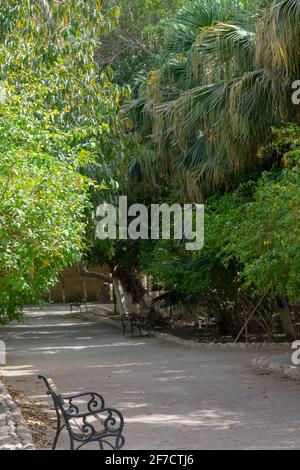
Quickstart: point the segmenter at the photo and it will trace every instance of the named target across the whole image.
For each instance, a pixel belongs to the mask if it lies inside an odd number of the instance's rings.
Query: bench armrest
[[[70,420],[73,419],[81,419],[82,423],[81,428],[84,433],[89,432],[95,432],[94,426],[87,420],[90,417],[94,417],[98,419],[104,427],[105,431],[108,433],[121,433],[123,429],[124,425],[124,419],[122,413],[118,410],[114,408],[110,407],[104,407],[104,408],[84,413],[71,413],[67,411],[65,413],[66,418]]]
[[[87,408],[87,412],[94,413],[102,410],[105,406],[105,402],[103,397],[99,394],[94,392],[86,393],[72,395],[63,395],[62,398],[64,402],[70,407],[65,411],[73,415],[73,413],[80,414],[80,405],[83,406],[85,405]],[[80,399],[86,399],[84,404],[75,404]]]

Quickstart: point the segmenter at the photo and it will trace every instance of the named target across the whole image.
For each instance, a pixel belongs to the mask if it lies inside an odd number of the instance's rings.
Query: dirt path
[[[87,391],[98,391],[104,395],[108,403],[118,408],[124,413],[126,422],[126,449],[300,449],[299,425],[300,419],[300,384],[269,376],[256,375],[248,365],[258,353],[243,351],[239,352],[201,351],[183,347],[157,339],[122,337],[120,329],[101,321],[81,321],[63,312],[56,312],[52,309],[43,313],[32,313],[26,320],[24,325],[11,326],[1,329],[0,338],[6,342],[8,354],[7,366],[0,370],[14,388],[25,393],[31,399],[37,401],[46,400],[44,386],[36,379],[39,372],[52,377],[61,391],[65,393]],[[67,438],[60,440],[60,448],[67,448]]]

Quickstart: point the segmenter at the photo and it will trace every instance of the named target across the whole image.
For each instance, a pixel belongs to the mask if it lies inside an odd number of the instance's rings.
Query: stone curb
[[[277,362],[274,358],[261,357],[253,360],[252,365],[256,371],[261,372],[267,374],[273,374],[279,377],[286,378],[296,381],[300,381],[300,368],[290,365]]]
[[[217,343],[213,342],[209,343],[201,343],[191,340],[185,340],[181,338],[165,333],[155,333],[155,335],[161,338],[166,340],[183,346],[188,347],[195,349],[207,350],[211,350],[211,349],[228,351],[229,350],[245,350],[249,351],[256,350],[263,350],[267,351],[276,349],[282,351],[286,351],[291,349],[291,343],[236,343],[232,342],[228,343]]]
[[[254,351],[258,350],[265,351],[277,350],[284,351],[291,351],[291,343],[287,342],[281,343],[222,343],[201,343],[191,340],[186,340],[167,333],[152,332],[150,333],[155,337],[186,347],[194,349],[207,350],[222,350],[226,351],[231,350],[241,350]],[[102,320],[109,324],[122,328],[120,323],[101,314],[96,308],[84,314],[88,319],[88,315],[92,315],[94,319],[100,316]]]
[[[0,450],[35,450],[32,440],[32,436],[24,420],[18,407],[13,401],[3,384],[0,381]]]

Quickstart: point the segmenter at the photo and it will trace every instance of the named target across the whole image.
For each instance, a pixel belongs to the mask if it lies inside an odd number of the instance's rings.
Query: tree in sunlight
[[[102,11],[102,2],[94,0],[84,2],[69,0],[62,2],[34,1],[18,2],[4,0],[1,4],[0,23],[0,80],[2,81],[0,111],[0,319],[3,323],[20,316],[23,304],[37,301],[57,279],[57,275],[68,266],[79,260],[84,248],[87,218],[91,210],[88,193],[96,195],[115,187],[120,174],[120,159],[124,158],[125,141],[122,124],[117,115],[123,96],[128,96],[128,90],[112,85],[112,70],[100,70],[94,60],[95,48],[100,46],[100,36],[110,30],[116,21],[117,9],[113,8],[104,15]]]

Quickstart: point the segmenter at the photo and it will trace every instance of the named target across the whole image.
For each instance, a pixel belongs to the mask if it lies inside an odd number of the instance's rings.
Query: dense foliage
[[[125,139],[121,122],[117,115],[123,95],[128,97],[127,90],[113,85],[111,81],[112,71],[100,71],[94,60],[95,49],[98,45],[100,36],[111,28],[116,19],[116,12],[113,8],[104,16],[101,9],[102,2],[41,2],[37,1],[11,2],[1,2],[0,80],[2,80],[2,103],[0,107],[0,215],[0,243],[1,247],[0,266],[0,313],[2,323],[20,314],[21,307],[27,303],[37,301],[57,279],[57,275],[67,266],[79,260],[85,244],[84,237],[89,205],[86,194],[88,189],[97,194],[116,186],[122,172],[120,161],[125,159]],[[80,173],[86,174],[94,179],[87,181]]]
[[[198,188],[198,199],[202,198],[219,187],[232,187],[244,172],[256,166],[258,148],[268,140],[270,128],[279,125],[285,120],[294,120],[296,110],[291,104],[291,84],[299,75],[299,34],[300,6],[298,1],[278,0],[265,10],[264,5],[272,2],[210,1],[200,2],[196,0],[181,8],[173,20],[173,27],[167,29],[168,38],[162,59],[142,83],[136,100],[132,101],[128,107],[137,130],[155,151],[160,170],[176,179],[178,190],[177,197],[181,197],[180,187],[194,188],[190,181],[194,180]],[[137,166],[132,166],[132,177],[138,169],[147,176],[148,166],[141,157]],[[185,190],[185,195],[195,198],[194,194]]]
[[[185,0],[107,0],[104,4],[107,9],[114,7],[119,9],[119,19],[117,27],[114,29],[102,39],[102,43],[97,53],[97,59],[101,67],[109,65],[114,69],[116,82],[123,84],[128,82],[134,87],[136,83],[140,81],[149,68],[150,64],[155,64],[161,47],[161,44],[164,40],[165,29],[164,25],[168,19]]]
[[[300,280],[299,276],[300,262],[300,160],[300,127],[292,127],[278,131],[275,143],[282,157],[282,162],[285,167],[281,172],[275,171],[264,174],[256,186],[252,200],[238,207],[238,211],[227,223],[227,228],[229,235],[226,241],[228,245],[224,250],[229,256],[237,259],[243,268],[240,275],[247,285],[253,286],[262,293],[268,290],[275,296],[285,297],[295,302],[300,300]]]
[[[299,159],[299,108],[292,103],[292,82],[300,78],[300,0],[169,0],[129,1],[68,0],[61,2],[26,0],[3,0],[0,13],[0,137],[0,311],[2,323],[17,316],[25,303],[36,301],[55,280],[59,272],[82,256],[98,263],[107,263],[111,270],[136,298],[143,291],[136,275],[142,272],[150,275],[153,289],[163,291],[157,302],[165,306],[182,306],[186,312],[196,310],[213,317],[224,332],[235,336],[259,303],[255,326],[270,338],[274,311],[283,307],[285,312],[299,301]],[[127,194],[131,203],[206,202],[205,248],[200,252],[187,253],[180,241],[127,242],[94,240],[94,206],[103,200],[116,203],[120,194]],[[288,328],[287,335],[295,336],[293,329]]]
[[[204,306],[212,316],[218,316],[218,309],[225,311],[227,330],[236,335],[249,305],[254,309],[256,296],[258,301],[264,295],[270,300],[280,298],[287,299],[292,303],[298,303],[300,299],[299,259],[300,195],[299,191],[300,177],[300,128],[296,124],[273,132],[273,141],[260,150],[260,158],[264,159],[271,154],[274,160],[272,170],[265,172],[257,179],[249,179],[241,183],[235,191],[212,196],[206,202],[205,247],[201,252],[190,255],[183,252],[178,243],[164,241],[153,243],[151,247],[144,245],[140,251],[140,265],[167,293],[158,299],[166,305],[184,304],[186,308]],[[272,311],[270,311],[266,319],[270,320]]]
[[[12,108],[12,104],[9,100],[7,105],[1,107],[0,138],[0,279],[0,319],[2,323],[11,319],[20,313],[20,309],[23,305],[35,302],[46,292],[49,286],[57,283],[57,274],[68,265],[79,261],[84,231],[84,210],[87,204],[84,179],[76,171],[75,162],[59,161],[55,156],[66,150],[59,135],[57,148],[47,148],[49,133],[39,126],[38,122],[21,113],[18,108]]]
[[[299,302],[299,126],[299,108],[292,104],[291,84],[300,75],[299,48],[300,1],[293,0],[257,1],[213,1],[199,2],[195,0],[185,4],[168,24],[160,59],[149,70],[136,95],[125,109],[147,150],[130,163],[128,170],[130,194],[146,203],[164,201],[175,202],[200,201],[206,203],[205,246],[201,253],[187,254],[177,242],[154,242],[151,246],[142,244],[137,253],[142,270],[152,276],[155,288],[161,287],[165,292],[158,300],[165,305],[181,305],[210,312],[211,316],[226,324],[224,329],[235,335],[259,302],[267,298],[268,305],[262,303],[263,317],[258,319],[259,326],[269,334],[272,314],[283,306],[287,311],[287,302],[294,303]],[[291,337],[295,333],[290,329],[288,333]]]
[[[189,259],[186,255],[182,264],[178,262],[183,258],[178,245],[170,246],[168,242],[160,242],[150,249],[144,248],[142,257],[143,267],[157,279],[161,279],[166,290],[175,287],[185,295],[196,293],[207,287],[214,288],[218,282],[215,270],[217,261],[220,274],[231,266],[236,265],[235,281],[248,287],[255,287],[258,292],[263,293],[269,291],[275,296],[285,296],[294,301],[299,301],[299,226],[300,208],[299,199],[300,128],[295,126],[275,132],[274,145],[286,166],[281,172],[276,165],[271,172],[265,172],[259,180],[245,182],[234,192],[211,198],[207,201],[206,214],[206,241],[204,250],[200,255],[196,253]],[[261,151],[270,151],[270,147]]]

